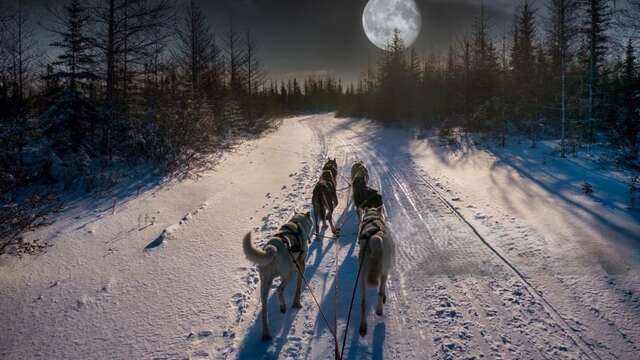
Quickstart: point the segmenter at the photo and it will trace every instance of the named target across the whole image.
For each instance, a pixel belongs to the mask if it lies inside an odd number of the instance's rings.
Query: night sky
[[[368,0],[221,0],[209,1],[203,0],[202,5],[212,17],[218,30],[224,30],[228,21],[229,14],[233,14],[235,22],[239,22],[243,26],[251,26],[253,32],[259,37],[261,54],[271,73],[276,76],[315,71],[332,71],[349,81],[355,79],[366,65],[368,56],[375,56],[379,51],[367,38],[362,28],[362,12]],[[418,51],[423,54],[434,51],[445,51],[451,41],[457,41],[471,28],[474,18],[479,12],[481,0],[417,0],[422,13],[423,21],[422,32],[415,45]],[[486,11],[490,17],[494,31],[501,32],[512,23],[512,13],[516,2],[509,0],[485,0]]]
[[[331,71],[348,81],[354,80],[366,65],[368,56],[375,56],[379,50],[369,42],[362,28],[361,16],[367,0],[199,0],[201,7],[210,16],[212,27],[219,36],[226,32],[231,16],[239,29],[250,27],[256,39],[263,62],[272,77],[281,78],[311,72]],[[446,51],[449,43],[460,39],[472,26],[474,17],[479,13],[480,0],[417,0],[423,19],[422,32],[415,45],[421,54],[437,51]],[[513,11],[517,2],[506,0],[484,0],[485,6],[494,32],[499,33],[511,26]],[[41,9],[51,0],[24,0],[31,7],[41,23],[46,21],[46,12]]]

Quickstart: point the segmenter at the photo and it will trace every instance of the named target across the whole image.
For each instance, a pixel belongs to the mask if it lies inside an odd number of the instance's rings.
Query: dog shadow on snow
[[[337,314],[338,326],[337,333],[339,344],[342,349],[345,338],[345,330],[351,298],[354,289],[359,263],[358,259],[357,230],[358,225],[357,216],[353,207],[349,206],[347,210],[343,213],[340,222],[344,222],[342,229],[343,235],[338,240],[341,251],[339,262],[337,282],[338,280]],[[368,333],[363,339],[359,333],[361,293],[358,285],[353,305],[350,323],[344,347],[343,359],[360,359],[364,358],[377,359],[384,359],[384,345],[386,333],[385,318],[376,316],[374,310],[377,295],[377,288],[368,287],[367,298]],[[326,286],[331,289],[327,296],[319,300],[322,308],[329,320],[331,328],[335,326],[333,321],[336,314],[335,309],[335,276],[330,282],[326,282]],[[325,334],[330,339],[330,331],[320,314],[316,314],[314,334]],[[313,358],[312,353],[313,343],[307,344],[306,358]],[[334,349],[331,342],[328,351]]]
[[[299,341],[303,334],[290,334],[290,330],[294,325],[298,316],[302,316],[305,309],[293,309],[291,305],[296,286],[297,273],[290,281],[285,292],[285,299],[287,306],[287,311],[284,315],[279,310],[279,304],[275,290],[280,283],[279,278],[274,282],[270,291],[268,301],[268,323],[273,339],[269,341],[261,341],[261,315],[260,311],[262,304],[258,304],[256,317],[246,333],[245,337],[239,347],[238,359],[272,359],[279,358],[285,347],[290,346],[286,351],[290,357],[296,357],[305,344],[295,344],[294,341]],[[312,240],[309,250],[305,272],[305,277],[310,281],[316,276],[320,265],[326,254],[333,250],[334,240],[330,239],[322,239],[327,229],[323,228],[320,233],[321,238]],[[302,291],[303,306],[311,301],[313,312],[316,308],[303,281]],[[316,296],[319,302],[321,292],[317,291]],[[328,310],[323,307],[323,312]]]
[[[307,358],[314,358],[313,347],[320,346],[324,352],[333,350],[333,341],[329,330],[303,282],[302,295],[304,308],[300,310],[290,308],[295,288],[295,279],[292,279],[285,292],[287,307],[286,315],[280,313],[275,288],[279,282],[274,282],[268,301],[269,325],[273,339],[267,342],[261,340],[261,329],[260,304],[257,314],[238,349],[238,359],[273,359],[282,357],[300,358],[304,353]],[[336,254],[334,246],[339,245],[338,284],[338,309],[337,313],[338,327],[337,335],[341,347],[352,293],[358,268],[357,237],[357,216],[353,207],[348,202],[346,208],[335,222],[342,225],[343,236],[337,239],[323,238],[327,229],[323,228],[319,239],[314,239],[309,249],[305,276],[310,282],[314,278],[322,277],[323,288],[316,288],[314,293],[333,330],[335,315],[335,277],[331,278],[336,271],[334,263],[324,265],[327,269],[325,273],[319,274],[321,264],[327,254]],[[382,359],[386,329],[384,319],[376,316],[373,310],[376,298],[376,289],[370,287],[367,295],[369,320],[369,333],[364,339],[359,336],[360,306],[360,291],[358,287],[354,302],[349,331],[346,340],[344,359],[358,359],[363,358]],[[313,320],[314,328],[306,328],[299,334],[290,331],[300,316]],[[311,341],[302,342],[309,333],[313,334]]]

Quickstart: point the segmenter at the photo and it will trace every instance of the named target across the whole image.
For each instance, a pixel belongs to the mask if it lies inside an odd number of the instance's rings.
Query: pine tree
[[[472,83],[472,96],[476,100],[474,105],[478,108],[486,108],[490,106],[489,102],[493,102],[497,91],[499,69],[498,60],[495,47],[489,36],[489,29],[488,20],[485,13],[484,7],[482,4],[479,15],[475,22],[474,26],[473,43],[471,61]],[[483,114],[477,114],[471,128],[475,130],[481,130],[494,114],[488,113]]]
[[[80,0],[70,0],[64,7],[64,14],[57,15],[60,27],[51,31],[59,37],[58,40],[50,44],[50,46],[60,49],[61,53],[52,64],[60,69],[51,75],[61,79],[66,80],[67,89],[74,93],[78,91],[78,82],[87,80],[92,81],[98,78],[94,71],[95,71],[96,62],[94,54],[94,40],[87,35],[87,28],[89,23],[90,15],[85,7],[81,4]]]
[[[113,139],[115,126],[127,121],[128,106],[133,99],[129,97],[129,89],[134,75],[147,63],[148,55],[154,53],[153,48],[168,37],[165,25],[172,22],[171,4],[170,0],[96,0],[96,5],[91,7],[92,17],[95,23],[93,36],[96,40],[96,45],[102,58],[102,76],[105,80],[105,104],[106,120],[102,125],[102,148],[107,154],[110,162],[113,157],[114,144]],[[123,120],[119,115],[125,115]],[[127,126],[118,126],[123,129]]]
[[[242,77],[242,69],[245,63],[246,57],[242,47],[240,36],[237,32],[232,19],[231,19],[226,37],[225,50],[228,63],[228,85],[231,98],[236,100],[241,98],[245,89],[243,85],[244,81]]]
[[[403,115],[403,101],[407,99],[403,96],[405,88],[406,72],[405,46],[398,30],[396,29],[392,38],[388,43],[379,64],[378,75],[378,82],[379,86],[376,112],[379,118],[388,121],[398,121]]]
[[[50,117],[58,119],[55,124],[48,124],[49,135],[63,151],[69,151],[68,147],[75,148],[84,143],[86,138],[94,139],[96,118],[93,106],[85,95],[96,95],[89,92],[93,85],[99,78],[96,73],[95,42],[87,33],[90,23],[90,15],[87,8],[78,0],[69,0],[59,11],[51,10],[57,24],[50,31],[59,38],[49,45],[57,49],[61,52],[50,65],[52,70],[45,75],[45,82],[53,84],[61,80],[66,90],[65,96],[59,99]]]
[[[264,84],[266,74],[257,55],[256,45],[250,31],[247,31],[246,35],[245,46],[246,46],[245,55],[241,72],[244,83],[244,87],[246,90],[244,104],[246,116],[250,126],[255,125],[255,117],[259,115],[256,111],[254,99],[257,95],[260,89]],[[296,81],[294,86],[298,86],[297,81]],[[294,89],[295,94],[296,89]]]
[[[535,14],[528,1],[529,0],[525,0],[522,9],[516,16],[517,27],[514,35],[516,39],[512,53],[513,74],[514,86],[514,96],[516,96],[516,115],[522,118],[516,119],[519,121],[530,121],[535,110],[535,104],[532,103],[531,99],[535,98],[535,68],[536,58],[535,36],[536,32],[535,19]]]
[[[176,30],[177,47],[175,56],[187,75],[194,93],[200,93],[203,78],[214,56],[214,38],[209,25],[202,11],[195,1],[191,0],[187,6],[184,17],[180,25]]]
[[[574,41],[576,37],[577,23],[577,18],[576,14],[579,9],[579,4],[578,0],[549,0],[550,24],[548,34],[549,53],[551,54],[551,73],[554,79],[559,79],[559,83],[554,87],[559,91],[559,95],[561,118],[561,157],[566,157],[567,117],[567,67],[573,57],[572,52],[574,48]]]
[[[596,98],[601,79],[601,73],[608,47],[608,39],[607,32],[610,25],[610,0],[583,0],[583,5],[585,9],[585,16],[582,25],[582,29],[584,38],[583,61],[586,65],[587,83],[587,130],[586,139],[588,143],[593,143],[595,139],[596,118]]]
[[[469,40],[465,38],[463,45],[463,56],[462,54],[463,62],[463,97],[464,101],[463,106],[464,125],[469,126],[471,119],[470,111],[471,106],[472,92],[472,61],[471,44]],[[449,56],[449,64],[453,66],[453,56],[452,58],[453,49],[450,49]],[[450,65],[450,70],[454,69]]]
[[[406,90],[408,92],[407,97],[409,100],[409,116],[412,120],[416,120],[418,118],[419,110],[419,100],[418,96],[421,85],[422,65],[415,49],[416,48],[411,48],[408,68],[408,80]]]
[[[4,25],[5,46],[4,51],[8,60],[8,75],[7,86],[10,94],[8,100],[9,104],[8,108],[0,110],[7,121],[7,130],[6,135],[9,139],[8,147],[4,150],[8,153],[17,153],[17,168],[21,170],[23,166],[23,151],[28,139],[28,118],[31,111],[30,104],[28,100],[28,91],[32,84],[38,52],[32,23],[22,0],[19,0],[17,6],[11,13]],[[7,158],[11,158],[10,154],[5,154]]]
[[[638,71],[637,58],[635,52],[635,48],[631,39],[629,39],[627,44],[624,61],[621,85],[622,85],[622,104],[621,108],[622,112],[621,117],[622,121],[620,125],[621,138],[620,141],[622,146],[630,157],[638,156],[639,144],[638,136],[640,132],[640,83],[638,75]]]

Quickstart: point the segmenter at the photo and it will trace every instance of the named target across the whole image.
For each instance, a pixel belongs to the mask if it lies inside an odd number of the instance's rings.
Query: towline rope
[[[359,281],[364,262],[366,257],[366,252],[370,241],[367,240],[363,249],[363,256],[360,262],[355,282],[352,293],[348,314],[347,321],[343,337],[343,341],[341,351],[343,355],[345,347],[349,328],[350,324],[351,316],[352,311]]]
[[[335,351],[335,356],[336,360],[343,360],[339,349],[339,344],[337,335],[335,330],[331,328],[331,326],[327,318],[322,310],[321,306],[318,301],[311,288],[298,263],[294,258],[292,254],[288,251],[289,254],[296,267],[299,276],[300,276],[312,297],[318,309],[325,324],[329,330],[334,339]]]

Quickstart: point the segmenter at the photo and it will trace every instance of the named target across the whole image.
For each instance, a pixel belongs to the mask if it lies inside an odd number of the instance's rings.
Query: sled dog
[[[305,270],[305,261],[308,250],[308,243],[313,225],[310,213],[304,214],[296,213],[290,221],[281,227],[278,233],[273,236],[262,249],[257,248],[252,244],[251,233],[247,233],[243,240],[243,251],[248,260],[258,265],[260,281],[262,335],[262,340],[270,340],[271,336],[268,326],[267,301],[272,282],[275,278],[280,277],[281,282],[277,289],[277,294],[281,312],[285,314],[287,308],[284,297],[284,292],[293,273],[297,273],[299,268],[303,274]],[[293,308],[301,308],[300,300],[302,277],[298,274],[295,294],[292,305]]]
[[[383,306],[386,302],[386,284],[389,273],[393,265],[395,249],[393,241],[386,228],[383,214],[382,207],[366,208],[361,219],[358,238],[359,244],[359,261],[362,267],[361,292],[361,318],[359,331],[361,336],[365,336],[367,332],[366,309],[366,294],[367,286],[378,287],[378,296],[376,308],[376,315],[383,316]]]
[[[369,178],[368,171],[362,162],[358,160],[352,167],[351,175],[352,173],[353,200],[360,219],[363,209],[382,207],[382,198],[378,191],[369,187],[368,182]]]
[[[338,233],[339,229],[336,228],[333,221],[333,213],[338,204],[337,189],[337,174],[338,172],[336,159],[330,159],[325,165],[321,176],[313,191],[312,199],[312,203],[314,215],[315,233],[317,236],[319,233],[319,222],[321,221],[325,228],[327,220],[334,235]]]
[[[362,161],[356,161],[353,165],[351,171],[351,179],[353,184],[357,181],[362,181],[362,183],[366,185],[368,182],[369,178],[368,171]]]

